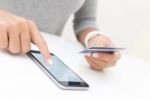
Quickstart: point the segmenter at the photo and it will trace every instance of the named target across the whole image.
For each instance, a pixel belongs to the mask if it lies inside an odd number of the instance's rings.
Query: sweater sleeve
[[[97,30],[98,30],[96,23],[96,19],[97,5],[97,0],[85,0],[84,4],[83,5],[75,14],[74,21],[73,20],[74,26],[73,24],[76,35],[82,31],[83,30],[87,28],[93,28]]]

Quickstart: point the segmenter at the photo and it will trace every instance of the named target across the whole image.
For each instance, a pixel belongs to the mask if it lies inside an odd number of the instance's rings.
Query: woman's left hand
[[[109,67],[114,66],[115,66],[117,62],[120,58],[121,57],[121,53],[119,52],[116,52],[112,53],[99,53],[89,54],[85,55],[85,57],[87,61],[94,70],[102,70]],[[114,47],[114,43],[112,42],[110,38],[104,35],[98,35],[89,40],[88,45],[88,47]]]

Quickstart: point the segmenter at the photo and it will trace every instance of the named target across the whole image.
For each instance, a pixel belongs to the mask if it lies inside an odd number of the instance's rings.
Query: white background
[[[100,29],[102,31],[110,35],[113,40],[115,41],[118,46],[124,46],[128,48],[124,53],[141,58],[145,59],[150,61],[150,52],[149,54],[150,46],[150,22],[150,0],[99,0],[98,10],[97,15],[97,22]],[[68,22],[63,33],[64,33],[63,36],[70,39],[74,39],[72,32],[72,17],[71,17]]]

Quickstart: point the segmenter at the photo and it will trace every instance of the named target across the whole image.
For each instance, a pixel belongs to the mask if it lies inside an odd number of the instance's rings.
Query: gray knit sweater
[[[0,0],[0,9],[3,9],[15,14],[19,16],[21,16],[34,21],[37,25],[40,31],[42,31],[59,35],[61,34],[66,22],[68,19],[70,15],[74,14],[75,16],[73,23],[74,23],[74,29],[76,34],[83,30],[84,29],[90,27],[96,28],[96,22],[95,24],[96,16],[96,8],[97,0]]]

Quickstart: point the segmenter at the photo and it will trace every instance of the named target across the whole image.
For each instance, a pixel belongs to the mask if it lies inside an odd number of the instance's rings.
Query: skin
[[[33,21],[26,19],[22,17],[20,17],[6,11],[0,10],[0,49],[6,50],[13,54],[17,54],[21,53],[24,54],[31,50],[31,43],[32,43],[38,46],[39,49],[44,58],[47,63],[49,62],[50,56],[48,49],[48,48],[45,41],[41,35],[40,36],[39,30],[38,30],[36,25]]]
[[[89,54],[85,55],[85,58],[90,65],[92,69],[99,71],[100,71],[106,68],[113,66],[115,66],[117,62],[120,58],[121,56],[120,52],[117,52],[113,53],[99,53]],[[88,47],[98,46],[105,47],[111,47],[115,46],[113,42],[112,42],[110,38],[102,34],[105,34],[103,33],[100,35],[96,36],[89,40],[88,45]],[[78,35],[78,37],[79,41],[83,44],[84,44],[84,40],[87,34],[92,31],[95,31],[95,29],[89,28],[84,30]]]
[[[31,50],[31,43],[37,45],[41,53],[45,60],[48,64],[52,64],[52,63],[47,45],[45,41],[41,35],[35,23],[31,20],[25,19],[27,18],[20,17],[6,11],[0,10],[0,49],[6,50],[13,54],[20,54],[20,53],[24,54]],[[121,56],[120,52],[115,52],[117,53],[107,54],[109,53],[90,54],[85,55],[85,57],[87,61],[94,70],[102,70],[109,67],[114,66],[115,66],[117,62]],[[102,46],[106,47],[110,46],[114,46],[114,44],[111,40],[111,39],[104,35],[98,35],[89,40],[88,47],[97,46]],[[81,43],[84,44],[84,40],[87,34],[92,31],[96,31],[95,30],[91,28],[87,28],[79,33],[78,38]]]

